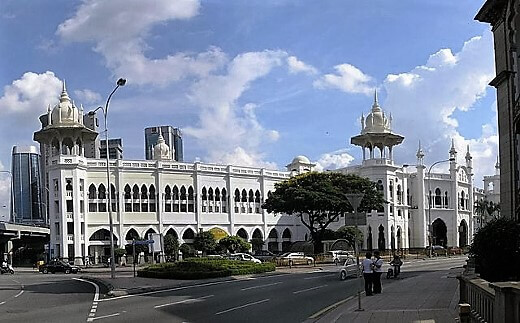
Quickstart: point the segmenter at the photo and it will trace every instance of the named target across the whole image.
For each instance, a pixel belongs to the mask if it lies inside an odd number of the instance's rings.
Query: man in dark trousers
[[[378,294],[382,292],[381,280],[381,276],[383,272],[383,267],[382,269],[383,261],[382,259],[381,259],[379,251],[375,251],[374,254],[375,259],[373,261],[373,273],[372,277],[373,289],[374,294]]]
[[[373,262],[371,258],[372,254],[369,252],[366,253],[366,257],[367,258],[362,261],[362,268],[365,285],[365,288],[366,296],[371,296],[373,295],[372,290],[372,277],[373,273],[372,266]]]

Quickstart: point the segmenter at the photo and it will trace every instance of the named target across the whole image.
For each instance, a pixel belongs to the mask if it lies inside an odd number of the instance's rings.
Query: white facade
[[[308,232],[297,217],[267,213],[261,206],[276,182],[289,178],[291,173],[254,168],[196,163],[183,163],[172,161],[169,153],[170,149],[161,136],[154,149],[155,161],[143,160],[110,160],[110,183],[115,242],[119,247],[123,247],[136,237],[147,237],[149,233],[175,234],[181,243],[191,243],[195,234],[201,230],[221,229],[229,235],[237,235],[246,239],[259,238],[265,241],[264,248],[279,252],[287,248],[291,242],[305,240]],[[49,198],[49,219],[51,231],[51,256],[72,259],[80,265],[87,255],[97,260],[109,254],[110,244],[106,159],[84,158],[84,147],[95,139],[95,133],[83,125],[80,111],[73,105],[64,86],[59,103],[43,117],[41,129],[33,136],[40,144],[45,157],[43,161]],[[297,168],[297,172],[311,170],[313,166],[306,157],[298,156],[290,165]]]
[[[392,132],[391,125],[392,117],[387,118],[378,103],[376,94],[371,112],[366,119],[362,116],[361,121],[362,125],[361,134],[352,138],[351,143],[363,148],[363,160],[361,165],[347,167],[336,171],[347,174],[356,174],[375,182],[388,202],[383,209],[367,213],[367,226],[361,226],[365,239],[363,248],[391,250],[423,248],[429,245],[429,228],[432,234],[432,244],[448,247],[462,247],[470,244],[475,228],[476,217],[473,213],[474,200],[492,197],[496,199],[500,196],[496,194],[499,181],[499,175],[484,178],[485,185],[494,189],[483,190],[473,187],[472,158],[468,147],[464,164],[457,163],[457,153],[453,144],[445,160],[436,162],[428,167],[423,162],[424,154],[419,146],[416,162],[412,165],[398,165],[393,162],[392,147],[401,143],[404,138]],[[449,163],[449,173],[438,173],[433,166],[443,162]],[[377,147],[380,153],[377,157],[375,151]]]

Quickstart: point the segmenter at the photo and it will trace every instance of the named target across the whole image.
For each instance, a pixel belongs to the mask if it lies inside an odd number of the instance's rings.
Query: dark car
[[[253,256],[263,262],[270,261],[274,261],[276,257],[276,255],[270,251],[266,250],[259,250],[255,251]]]
[[[44,264],[39,267],[39,271],[45,274],[50,273],[62,272],[66,274],[73,273],[78,273],[80,270],[80,268],[76,266],[71,265],[66,262],[59,260],[54,260],[46,264]]]

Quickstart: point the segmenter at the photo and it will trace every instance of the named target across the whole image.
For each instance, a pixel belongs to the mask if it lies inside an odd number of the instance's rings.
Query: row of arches
[[[270,251],[278,251],[278,246],[273,244],[280,241],[285,242],[291,242],[293,235],[289,228],[285,228],[280,236],[278,229],[272,228],[267,236],[268,242],[268,248],[270,243],[271,245]],[[154,228],[149,228],[140,234],[135,228],[129,228],[125,235],[125,240],[130,241],[134,239],[146,238],[153,233],[157,233]],[[250,236],[244,228],[240,228],[236,233],[236,235],[248,241],[252,239],[259,239],[264,240],[264,236],[261,230],[257,227]],[[105,228],[96,230],[90,237],[88,241],[110,241],[110,232]],[[192,243],[196,235],[194,229],[188,227],[181,233],[182,240],[187,243]],[[165,233],[165,236],[169,234],[179,238],[179,234],[173,228],[169,228]],[[114,241],[117,242],[118,238],[116,234],[114,234]]]

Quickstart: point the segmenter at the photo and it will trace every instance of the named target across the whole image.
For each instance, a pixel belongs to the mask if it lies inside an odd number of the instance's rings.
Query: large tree
[[[374,209],[380,209],[385,202],[382,193],[377,190],[376,184],[365,178],[351,174],[347,175],[334,172],[309,172],[275,184],[275,189],[262,206],[269,212],[282,213],[299,217],[303,225],[308,228],[314,244],[315,253],[323,250],[322,241],[327,228],[331,223],[338,220],[340,216],[353,211],[352,207],[345,197],[345,193],[365,193],[357,212],[369,212]]]
[[[217,246],[216,240],[215,239],[212,233],[208,231],[204,231],[197,234],[194,239],[193,246],[196,250],[202,251],[202,255],[205,256],[212,253],[216,250]]]

